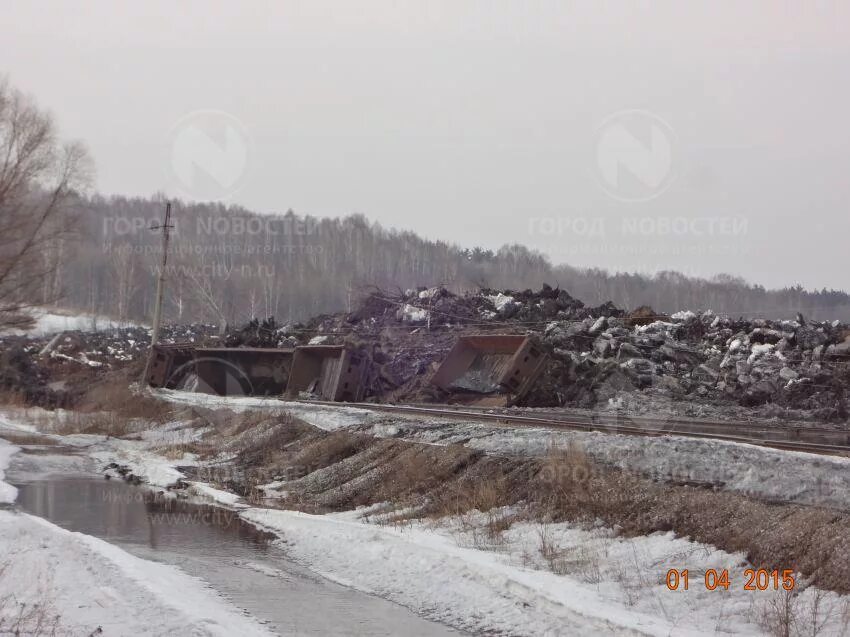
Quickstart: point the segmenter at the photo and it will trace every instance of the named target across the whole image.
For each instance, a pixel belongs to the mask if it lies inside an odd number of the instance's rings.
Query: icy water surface
[[[227,510],[159,497],[149,490],[113,480],[75,475],[39,475],[32,469],[43,459],[22,452],[7,474],[7,479],[19,488],[18,506],[25,511],[47,519],[67,529],[97,536],[141,557],[178,566],[188,573],[202,578],[236,605],[253,615],[281,634],[314,635],[406,635],[429,636],[457,634],[446,627],[423,619],[404,608],[384,600],[352,590],[316,576],[288,559],[283,551],[272,544],[273,536],[259,531]]]

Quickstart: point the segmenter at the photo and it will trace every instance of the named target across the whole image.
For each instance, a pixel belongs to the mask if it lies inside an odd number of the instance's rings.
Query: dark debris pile
[[[133,365],[140,366],[150,343],[150,329],[142,327],[122,327],[93,331],[70,330],[42,336],[8,335],[0,336],[0,390],[18,394],[29,404],[52,408],[73,406],[88,389],[92,381],[107,373]],[[216,328],[210,325],[193,324],[163,326],[162,341],[166,343],[186,342],[205,343],[217,341]]]
[[[801,418],[844,421],[847,417],[845,389],[850,381],[850,326],[836,322],[812,322],[799,315],[792,320],[736,319],[707,312],[681,312],[665,317],[644,306],[628,313],[610,303],[590,308],[561,289],[544,285],[540,291],[483,290],[459,296],[441,287],[393,293],[373,289],[353,311],[318,316],[304,323],[281,325],[273,319],[254,320],[219,339],[214,325],[166,326],[164,341],[236,347],[291,347],[308,344],[348,344],[367,354],[373,363],[367,383],[366,399],[386,401],[434,401],[446,398],[427,381],[461,334],[527,334],[535,336],[550,358],[546,370],[523,404],[534,407],[607,407],[644,395],[672,403],[686,401],[709,405],[734,405],[749,409],[769,408]],[[52,406],[68,404],[88,377],[141,360],[150,340],[146,328],[122,328],[93,333],[73,331],[50,337],[0,337],[0,388],[22,391],[30,402]]]
[[[532,334],[538,338],[551,359],[545,373],[524,401],[527,406],[564,406],[594,408],[614,403],[625,395],[647,392],[672,402],[698,401],[716,405],[732,404],[752,408],[769,405],[794,412],[794,417],[839,421],[847,418],[844,390],[850,377],[850,326],[841,323],[812,322],[799,315],[793,320],[737,319],[708,312],[679,312],[668,317],[645,305],[628,313],[610,303],[590,308],[561,289],[545,286],[539,292],[482,289],[476,294],[456,295],[443,288],[412,290],[395,296],[375,291],[355,312],[320,317],[289,329],[290,336],[299,342],[366,343],[375,351],[378,371],[371,391],[384,400],[428,400],[440,398],[426,381],[430,373],[445,356],[457,335],[480,333]]]

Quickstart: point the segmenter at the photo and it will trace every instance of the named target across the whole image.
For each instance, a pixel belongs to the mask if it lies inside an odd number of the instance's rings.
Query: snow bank
[[[521,634],[560,634],[568,626],[574,634],[667,634],[670,628],[653,617],[626,611],[613,616],[612,609],[588,591],[581,591],[566,580],[553,574],[519,568],[503,563],[495,554],[457,546],[452,539],[421,529],[380,527],[328,516],[319,516],[279,510],[252,509],[241,514],[245,519],[282,534],[289,555],[307,564],[314,571],[334,581],[399,603],[430,619],[444,622],[470,631]]]
[[[664,532],[636,538],[620,538],[611,528],[583,529],[567,524],[514,523],[493,545],[486,545],[486,532],[467,516],[438,527],[417,523],[400,526],[376,526],[363,520],[371,510],[323,515],[253,508],[240,514],[247,520],[281,534],[288,555],[329,579],[394,601],[422,615],[477,634],[527,634],[702,635],[719,631],[729,634],[762,634],[753,623],[753,608],[771,602],[774,592],[743,592],[744,569],[749,567],[742,553],[729,553]],[[693,579],[689,590],[669,591],[665,585],[667,569],[689,569]],[[728,570],[731,585],[729,590],[707,590],[701,576],[707,569]],[[801,592],[795,605],[802,617],[815,605],[815,588]],[[821,609],[843,607],[848,598],[821,592]],[[841,619],[831,615],[824,625],[824,634],[839,634]],[[541,553],[542,537],[550,548],[551,556]]]
[[[8,443],[8,442],[0,438],[0,504],[4,504],[13,503],[17,496],[17,489],[13,486],[3,481],[5,474],[5,469],[8,468],[11,457],[20,449]]]
[[[240,504],[242,498],[235,494],[215,488],[203,482],[189,482],[190,486],[195,495],[211,500],[214,502],[230,507],[247,506]]]
[[[182,479],[183,475],[175,466],[174,462],[150,451],[150,447],[166,448],[171,446],[184,444],[195,440],[201,435],[202,430],[184,428],[183,423],[175,422],[161,427],[144,431],[141,440],[113,439],[103,440],[100,448],[89,450],[89,456],[97,460],[104,466],[113,462],[129,468],[130,472],[139,477],[152,486],[166,487]],[[180,461],[180,465],[190,465],[195,463],[191,458],[183,457]]]
[[[310,405],[303,403],[258,397],[232,397],[158,389],[152,392],[158,397],[173,403],[211,408],[225,408],[238,412],[254,409],[265,409],[285,411],[313,425],[326,430],[332,430],[359,425],[368,420],[379,418],[377,413],[367,409],[343,406]]]
[[[113,328],[138,326],[138,324],[126,321],[118,321],[103,317],[99,317],[82,313],[78,314],[63,314],[42,310],[34,310],[32,314],[36,321],[34,326],[27,330],[9,330],[8,333],[19,335],[43,336],[64,331],[100,331]]]
[[[93,537],[65,530],[38,517],[0,510],[0,564],[5,566],[4,577],[0,579],[0,600],[13,594],[17,604],[47,604],[46,614],[49,619],[58,614],[61,634],[94,634],[99,626],[104,635],[179,634],[204,635],[270,635],[257,621],[246,616],[199,580],[174,567],[138,558],[108,543]],[[6,612],[13,613],[18,607],[6,607]]]

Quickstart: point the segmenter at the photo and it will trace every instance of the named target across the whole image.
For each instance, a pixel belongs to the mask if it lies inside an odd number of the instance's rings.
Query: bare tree
[[[57,139],[52,118],[38,107],[32,99],[11,87],[5,79],[0,78],[0,328],[25,325],[33,320],[23,310],[56,299],[45,299],[43,282],[57,266],[56,259],[44,258],[44,252],[62,243],[55,240],[69,229],[64,215],[76,191],[90,183],[91,163],[86,150],[78,143],[63,144]]]
[[[205,255],[199,255],[197,262],[181,269],[181,273],[186,277],[191,292],[200,303],[216,318],[219,334],[223,335],[226,331],[228,322],[226,313],[227,291],[222,283],[222,274],[228,272],[228,265],[224,263],[216,263],[208,260]]]

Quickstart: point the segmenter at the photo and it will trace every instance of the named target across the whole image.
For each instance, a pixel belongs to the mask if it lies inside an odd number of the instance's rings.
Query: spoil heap
[[[589,308],[563,290],[544,285],[540,291],[481,290],[459,296],[441,287],[394,293],[373,289],[353,311],[319,316],[303,323],[280,326],[273,320],[253,321],[219,339],[212,325],[166,326],[163,342],[183,342],[234,347],[293,347],[306,344],[347,345],[370,359],[365,400],[392,402],[447,401],[452,397],[428,381],[461,335],[507,334],[532,336],[549,357],[544,372],[521,404],[533,407],[627,408],[631,411],[659,410],[659,406],[684,405],[717,408],[738,407],[756,415],[798,419],[845,420],[847,416],[845,389],[850,381],[850,326],[837,322],[811,322],[799,315],[792,320],[737,319],[712,313],[684,311],[666,317],[645,306],[628,313],[610,303]],[[3,368],[0,387],[23,392],[28,400],[47,405],[67,404],[91,377],[141,360],[149,342],[148,329],[124,328],[94,333],[65,332],[53,337],[0,337]]]
[[[524,402],[528,406],[545,407],[564,406],[594,408],[604,407],[645,394],[669,403],[691,401],[717,406],[734,405],[760,410],[762,414],[826,420],[847,419],[844,390],[850,377],[850,326],[836,322],[809,322],[799,315],[793,320],[739,319],[702,312],[682,311],[666,317],[645,306],[628,313],[610,303],[590,308],[564,291],[544,285],[538,292],[483,289],[474,294],[456,295],[442,288],[412,290],[395,295],[374,291],[356,311],[318,317],[307,323],[282,329],[288,338],[298,342],[350,343],[371,350],[376,369],[368,394],[377,400],[397,401],[442,400],[447,398],[429,384],[427,379],[448,352],[457,336],[473,334],[527,334],[536,337],[551,359],[543,375]]]

